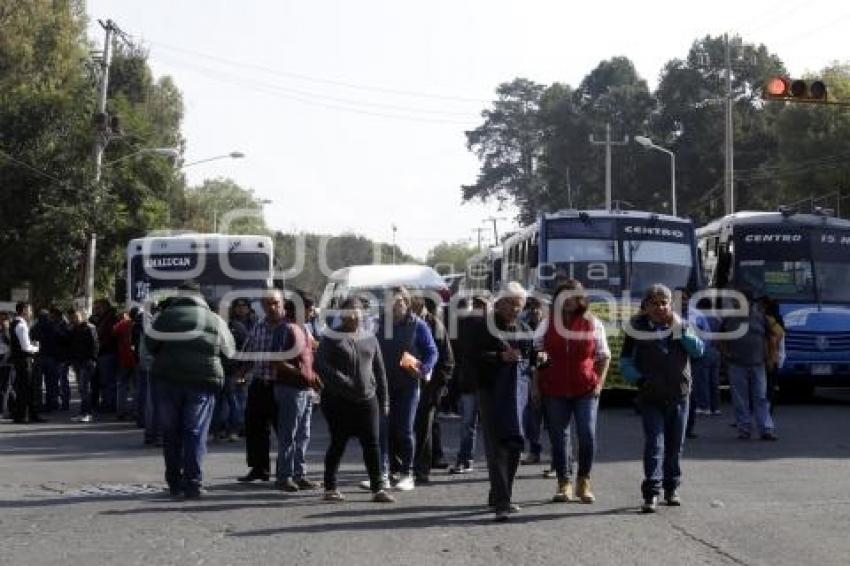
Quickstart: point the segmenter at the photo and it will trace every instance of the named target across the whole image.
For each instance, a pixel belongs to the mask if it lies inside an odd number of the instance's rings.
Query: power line
[[[34,173],[62,184],[66,182],[61,179],[43,171],[21,160],[2,150],[0,150],[0,155],[2,155],[11,161],[17,164]]]
[[[287,92],[287,89],[277,86],[250,79],[247,79],[198,65],[186,63],[177,63],[186,69],[223,83],[230,84],[268,94],[279,98],[291,100],[314,106],[373,116],[429,123],[454,124],[469,126],[473,125],[473,121],[451,120],[418,116],[406,114],[392,114],[385,112],[381,112],[350,106],[357,104],[366,104],[377,105],[373,103],[353,102],[333,103],[327,103],[300,95]],[[410,108],[406,112],[420,112],[422,111]]]
[[[266,86],[283,92],[323,99],[338,103],[362,105],[399,111],[430,114],[449,116],[469,116],[471,112],[457,112],[404,106],[375,102],[369,102],[360,100],[343,98],[333,96],[286,86],[249,79]],[[221,73],[223,72],[206,66],[188,63],[184,60],[160,57],[159,58],[179,66],[191,66],[212,73]],[[228,73],[224,73],[229,76],[243,80],[239,75]]]
[[[224,64],[241,68],[249,68],[271,74],[289,78],[293,78],[309,82],[337,86],[351,89],[419,98],[482,104],[486,105],[487,101],[476,98],[418,92],[392,88],[358,84],[340,80],[330,79],[275,69],[253,63],[225,58],[156,41],[145,40],[148,44],[168,50],[180,52]]]

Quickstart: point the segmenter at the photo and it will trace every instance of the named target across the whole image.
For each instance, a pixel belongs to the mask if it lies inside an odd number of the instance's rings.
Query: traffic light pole
[[[724,34],[725,44],[726,88],[726,99],[724,167],[724,173],[725,189],[724,194],[725,210],[725,214],[731,214],[735,212],[734,201],[734,169],[733,110],[731,59],[730,48],[728,34]]]

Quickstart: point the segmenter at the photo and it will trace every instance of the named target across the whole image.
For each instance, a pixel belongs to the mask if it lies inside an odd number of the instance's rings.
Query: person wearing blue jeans
[[[317,489],[319,484],[306,478],[306,453],[310,438],[312,412],[316,391],[320,390],[321,382],[314,368],[314,352],[318,345],[305,326],[303,319],[298,320],[295,304],[291,299],[284,302],[284,310],[287,321],[276,329],[272,341],[271,351],[281,353],[286,360],[272,362],[275,379],[274,391],[277,419],[278,456],[276,466],[276,487],[287,492]]]
[[[232,359],[235,353],[233,338],[226,324],[216,313],[212,312],[203,298],[197,283],[187,282],[179,287],[178,296],[170,299],[166,307],[146,332],[144,340],[146,349],[153,357],[151,373],[154,380],[165,465],[165,478],[172,496],[195,500],[201,496],[203,458],[206,452],[206,441],[217,392],[222,387],[224,378],[223,359]]]
[[[578,442],[578,477],[582,485],[590,475],[596,449],[596,426],[599,398],[598,394],[592,392],[577,398],[543,396],[542,405],[546,412],[552,449],[552,466],[560,483],[571,483],[570,455],[572,454],[571,443],[571,421],[575,423]],[[587,485],[581,488],[578,492],[583,502],[592,503],[595,499]],[[556,501],[570,501],[572,494],[568,493],[566,498]]]
[[[570,279],[558,286],[553,295],[554,304],[551,316],[542,322],[535,334],[535,345],[540,350],[543,366],[538,371],[532,389],[533,404],[542,405],[546,418],[552,449],[552,465],[558,480],[553,502],[567,502],[573,499],[571,476],[571,422],[575,421],[578,443],[578,476],[576,495],[584,504],[596,501],[591,489],[590,475],[596,447],[595,432],[599,398],[605,381],[611,356],[605,329],[600,320],[589,313],[589,299],[581,283],[575,279]]]
[[[687,420],[691,378],[690,359],[703,356],[704,345],[691,325],[672,309],[672,291],[663,285],[655,284],[648,291],[643,300],[644,312],[632,318],[626,326],[620,361],[621,375],[628,381],[639,386],[637,405],[643,420],[644,442],[644,479],[641,485],[643,499],[642,512],[653,513],[657,511],[658,497],[663,488],[666,505],[677,506],[682,504],[678,491],[682,474],[680,463]]]
[[[382,452],[383,472],[398,473],[396,488],[403,492],[414,489],[413,469],[415,446],[414,423],[420,395],[420,381],[429,379],[439,357],[438,349],[427,323],[411,311],[411,296],[405,288],[396,288],[391,291],[388,303],[392,308],[391,318],[380,317],[376,332],[387,374],[390,408],[386,426],[383,427],[381,447]]]
[[[723,321],[722,330],[726,332],[742,334],[736,338],[723,341],[722,347],[728,363],[730,382],[739,440],[748,440],[751,436],[753,412],[756,426],[762,440],[773,441],[777,439],[774,433],[774,423],[770,414],[770,406],[767,395],[767,379],[765,365],[767,354],[768,340],[771,336],[771,330],[761,306],[753,300],[751,290],[742,289],[742,293],[747,302],[745,306],[747,310],[744,316],[728,317]],[[738,331],[745,325],[747,330],[742,333]]]
[[[459,406],[461,417],[460,443],[455,466],[449,471],[456,474],[472,472],[473,467],[473,463],[475,452],[475,446],[479,417],[479,401],[477,393],[464,393],[460,395]]]
[[[315,489],[317,485],[307,485],[305,458],[310,438],[313,401],[313,392],[309,389],[300,389],[277,383],[274,387],[274,395],[277,408],[277,425],[278,451],[276,467],[276,487],[286,491],[297,491],[301,489]]]
[[[165,476],[171,495],[176,496],[182,493],[187,498],[199,497],[202,484],[202,464],[206,451],[206,441],[215,401],[215,393],[201,388],[190,388],[167,381],[158,381],[156,388],[159,416],[159,424],[163,442],[163,449],[165,464]]]
[[[767,377],[764,365],[741,366],[730,363],[728,367],[736,423],[739,431],[739,438],[744,439],[750,438],[753,423],[761,438],[765,440],[775,439],[774,430],[774,424],[770,410],[770,404],[767,397]]]

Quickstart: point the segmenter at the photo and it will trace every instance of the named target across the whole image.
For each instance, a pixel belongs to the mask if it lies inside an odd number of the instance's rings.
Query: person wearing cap
[[[192,281],[180,285],[178,294],[146,333],[145,343],[153,357],[151,374],[156,383],[156,390],[165,464],[165,477],[171,496],[195,500],[201,496],[203,459],[206,451],[206,441],[214,406],[216,393],[222,388],[224,377],[223,359],[232,358],[235,353],[233,338],[225,322],[211,310],[199,292],[199,286]]]
[[[519,506],[512,502],[512,489],[522,450],[525,444],[523,415],[528,402],[532,368],[538,359],[533,346],[531,329],[519,317],[526,302],[526,292],[518,282],[509,282],[494,304],[492,316],[481,322],[474,330],[468,355],[476,366],[480,415],[484,438],[490,486],[488,505],[494,509],[496,521],[507,521],[510,513],[519,511]]]
[[[690,324],[674,311],[671,290],[664,285],[655,284],[647,291],[642,304],[644,311],[631,319],[625,329],[625,335],[620,357],[620,370],[624,379],[637,385],[639,389],[637,403],[642,417],[644,434],[644,479],[641,485],[643,500],[642,512],[656,513],[660,492],[663,487],[665,502],[672,507],[682,505],[678,491],[682,474],[680,463],[688,414],[691,379],[691,359],[703,356],[704,345]]]

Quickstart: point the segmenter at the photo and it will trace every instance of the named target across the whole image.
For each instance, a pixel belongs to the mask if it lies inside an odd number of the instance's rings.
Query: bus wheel
[[[779,399],[783,404],[799,403],[809,401],[813,396],[815,387],[811,384],[795,382],[790,383],[784,383],[779,385]]]

